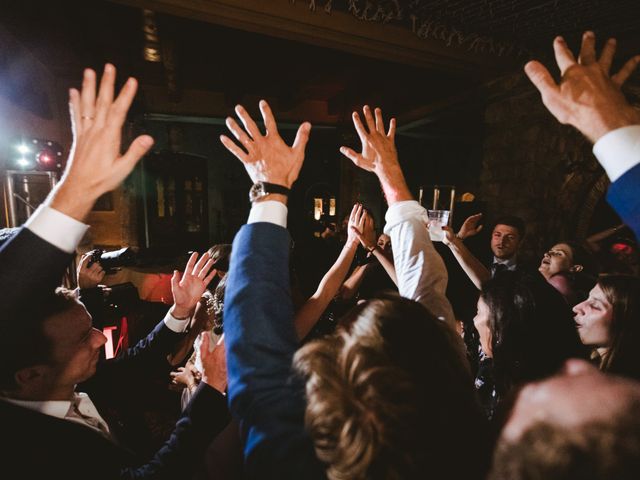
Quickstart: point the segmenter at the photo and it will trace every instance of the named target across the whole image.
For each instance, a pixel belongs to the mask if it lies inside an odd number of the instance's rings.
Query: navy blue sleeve
[[[293,322],[294,314],[290,293],[289,264],[290,237],[286,229],[270,223],[253,223],[242,227],[234,241],[228,281],[226,290],[224,315],[230,404],[231,412],[241,421],[245,445],[245,468],[248,478],[322,478],[322,469],[315,457],[311,441],[304,428],[304,412],[305,406],[303,385],[299,378],[292,376],[291,364],[298,342]]]
[[[631,228],[635,234],[636,239],[640,241],[640,163],[622,175],[619,179],[612,183],[607,194],[607,199],[609,203],[623,220],[625,224]]]

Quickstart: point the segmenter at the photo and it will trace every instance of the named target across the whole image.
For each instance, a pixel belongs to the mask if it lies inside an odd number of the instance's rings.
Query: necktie
[[[506,265],[501,263],[494,263],[493,266],[492,271],[493,269],[493,278],[502,272],[506,271],[508,269]]]

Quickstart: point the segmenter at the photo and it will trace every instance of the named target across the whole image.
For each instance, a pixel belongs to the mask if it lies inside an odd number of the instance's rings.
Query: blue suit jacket
[[[324,478],[324,468],[316,458],[311,440],[304,428],[304,384],[301,379],[292,375],[291,364],[293,356],[299,344],[293,324],[294,313],[290,295],[289,264],[290,237],[286,229],[270,223],[256,223],[243,226],[234,240],[231,263],[225,298],[225,340],[229,381],[229,393],[231,412],[241,420],[245,445],[245,469],[249,478],[290,478],[294,479]]]
[[[640,240],[640,164],[638,164],[623,175],[617,180],[611,184],[607,196],[607,200],[620,216],[626,225],[630,227],[635,233],[636,239]]]

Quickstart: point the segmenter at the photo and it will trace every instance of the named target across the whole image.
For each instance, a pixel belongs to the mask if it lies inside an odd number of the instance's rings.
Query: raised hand
[[[98,92],[96,97],[96,73],[90,69],[85,69],[81,91],[72,88],[69,92],[73,142],[66,168],[62,178],[52,195],[51,206],[57,210],[79,220],[83,219],[88,213],[99,196],[114,189],[127,177],[141,157],[153,146],[153,139],[146,134],[135,138],[124,155],[120,154],[122,128],[137,89],[137,81],[130,77],[114,101],[114,87],[116,71],[114,65],[106,64]]]
[[[460,239],[465,239],[469,237],[477,235],[481,231],[484,225],[478,224],[482,217],[482,213],[478,213],[470,216],[465,220],[459,231],[457,235]]]
[[[304,160],[305,149],[309,136],[311,125],[307,122],[303,123],[299,128],[292,146],[288,146],[279,135],[276,122],[267,101],[261,100],[259,105],[266,129],[264,136],[242,105],[235,108],[236,113],[244,125],[244,129],[231,117],[226,118],[226,125],[242,146],[239,146],[225,135],[221,135],[220,139],[224,146],[243,163],[247,172],[254,183],[259,181],[277,184],[290,188],[297,178]]]
[[[357,231],[357,235],[358,239],[363,247],[371,252],[377,245],[377,241],[374,228],[374,222],[372,217],[365,210],[364,215],[364,220],[362,226],[362,228]]]
[[[195,308],[206,288],[216,274],[216,270],[211,268],[214,262],[210,258],[208,253],[203,254],[198,261],[198,253],[194,252],[188,260],[185,270],[182,274],[176,270],[171,279],[171,285],[173,294],[174,302],[171,312],[174,317],[180,319],[185,319],[191,316],[194,312]]]
[[[346,146],[340,147],[340,152],[352,161],[356,166],[375,173],[381,183],[386,198],[389,205],[399,201],[413,199],[406,185],[398,160],[395,142],[396,121],[392,118],[386,132],[381,110],[376,108],[374,117],[369,106],[364,106],[363,112],[367,127],[364,126],[357,112],[354,112],[352,116],[355,127],[362,144],[362,152],[358,153]]]
[[[227,387],[228,382],[224,340],[224,335],[221,336],[214,350],[210,352],[210,338],[208,333],[202,336],[202,342],[200,348],[200,354],[203,367],[202,377],[202,381],[206,383],[220,392],[224,393]]]
[[[98,261],[89,266],[88,265],[92,257],[91,251],[82,256],[78,266],[77,279],[78,287],[82,289],[94,288],[102,281],[105,275],[105,272]]]
[[[541,94],[544,104],[560,123],[572,125],[582,132],[593,143],[608,132],[621,127],[640,123],[640,114],[628,104],[620,90],[621,85],[625,82],[640,62],[640,55],[629,59],[619,72],[610,77],[609,73],[616,46],[615,38],[608,40],[599,59],[596,58],[594,33],[589,31],[584,33],[579,57],[577,61],[562,37],[557,37],[553,43],[556,60],[561,74],[560,85],[556,83],[547,69],[539,61],[530,61],[525,66],[525,72]]]
[[[362,153],[357,153],[352,149],[345,146],[341,147],[340,151],[356,165],[365,170],[373,172],[377,174],[383,172],[385,168],[394,167],[398,166],[397,152],[395,145],[395,138],[396,122],[394,118],[390,120],[388,129],[385,133],[384,123],[381,110],[378,108],[375,109],[375,120],[369,106],[364,106],[363,112],[367,127],[364,126],[357,112],[353,112],[352,116],[354,125],[362,144]]]
[[[458,235],[457,237],[450,227],[446,226],[442,226],[442,229],[444,233],[443,235],[443,239],[442,241],[444,245],[449,246],[450,246],[456,242],[456,240],[460,241],[461,237]]]
[[[362,204],[357,203],[353,206],[348,223],[347,232],[347,244],[355,247],[359,241],[359,234],[363,231],[366,212]]]

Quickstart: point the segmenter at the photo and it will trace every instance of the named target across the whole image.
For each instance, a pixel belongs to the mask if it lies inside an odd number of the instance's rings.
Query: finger
[[[263,119],[267,135],[278,135],[277,123],[276,122],[273,114],[268,103],[264,100],[259,101],[259,106]]]
[[[363,161],[362,155],[357,153],[352,149],[344,146],[340,148],[340,152],[349,159],[355,164],[358,165],[362,163]]]
[[[583,65],[588,65],[592,64],[596,62],[595,43],[595,34],[591,31],[585,31],[582,37],[582,43],[578,61]]]
[[[192,272],[198,257],[198,253],[197,252],[193,252],[189,258],[184,270],[185,274],[191,274]]]
[[[94,124],[99,127],[103,126],[105,124],[108,112],[113,102],[114,88],[116,74],[116,70],[114,66],[110,64],[106,64],[104,70],[101,80],[96,103],[94,118],[95,116]]]
[[[206,251],[199,259],[195,264],[193,268],[192,275],[197,276],[199,276],[203,268],[207,262],[210,258],[210,254]]]
[[[363,241],[362,233],[354,226],[351,226],[350,228],[353,233],[355,234],[359,241]]]
[[[349,219],[349,223],[355,223],[357,219],[358,215],[358,209],[359,205],[358,204],[354,204],[351,211]]]
[[[387,137],[392,140],[394,140],[395,135],[396,131],[396,119],[392,118],[390,121]]]
[[[220,141],[225,147],[229,151],[237,158],[243,163],[247,163],[248,159],[248,154],[240,147],[236,144],[231,139],[224,135],[220,135]]]
[[[363,111],[365,119],[368,129],[370,133],[376,130],[374,117],[373,116],[370,108],[367,104],[363,107]]]
[[[79,264],[79,269],[82,269],[86,267],[92,256],[88,253],[85,253],[81,258]]]
[[[605,74],[609,75],[614,56],[616,49],[617,44],[616,39],[610,38],[605,44],[602,51],[600,58],[598,61]]]
[[[181,279],[182,275],[176,270],[174,270],[174,272],[171,278],[171,282],[172,292],[175,292],[179,287],[179,283]]]
[[[71,88],[69,91],[69,104],[70,114],[72,133],[74,141],[83,130],[81,128],[81,115],[80,111],[81,107],[80,94],[77,89]]]
[[[81,120],[84,123],[89,122],[93,122],[95,117],[95,111],[96,107],[95,103],[96,97],[96,74],[94,70],[86,68],[83,73],[83,78],[82,87],[80,95],[80,110]]]
[[[537,61],[529,61],[524,68],[526,74],[530,80],[539,91],[543,97],[557,93],[560,89],[549,72],[544,65]]]
[[[292,148],[295,150],[300,150],[304,151],[310,135],[311,125],[309,122],[303,122],[298,129]]]
[[[142,135],[134,139],[124,155],[118,160],[118,164],[122,172],[123,179],[130,173],[141,158],[150,150],[154,143],[154,139],[148,135]]]
[[[227,127],[233,134],[238,141],[248,150],[249,150],[252,144],[252,139],[247,134],[237,123],[233,118],[227,116],[226,123]]]
[[[561,75],[564,75],[565,71],[572,65],[576,64],[575,58],[562,37],[556,37],[553,43],[553,45],[555,56]]]
[[[209,273],[204,279],[204,281],[205,285],[209,285],[213,279],[216,275],[218,271],[216,270],[218,269],[212,269]],[[213,266],[213,259],[212,261],[211,260]]]
[[[138,81],[134,78],[130,76],[124,85],[110,109],[109,116],[109,120],[113,120],[113,125],[120,129],[125,120],[130,107],[136,94],[138,86]]]
[[[384,127],[384,123],[381,110],[380,108],[375,108],[374,112],[375,116],[375,122],[376,130],[380,133],[384,135],[385,134]]]
[[[199,271],[198,274],[198,278],[204,279],[209,273],[212,267],[215,262],[213,259],[209,258],[207,262],[204,265]]]
[[[352,117],[355,129],[362,143],[364,143],[365,142],[368,135],[368,133],[365,128],[362,122],[358,113],[357,112],[353,112]]]
[[[640,63],[640,55],[639,55],[632,58],[628,61],[625,64],[618,73],[612,76],[612,80],[618,87],[622,86],[629,77]]]
[[[476,228],[475,232],[478,233],[483,229],[483,225],[480,225]]]
[[[238,105],[234,108],[236,113],[242,122],[247,132],[248,132],[252,139],[256,139],[262,136],[262,135],[257,125],[246,110],[242,105]]]

